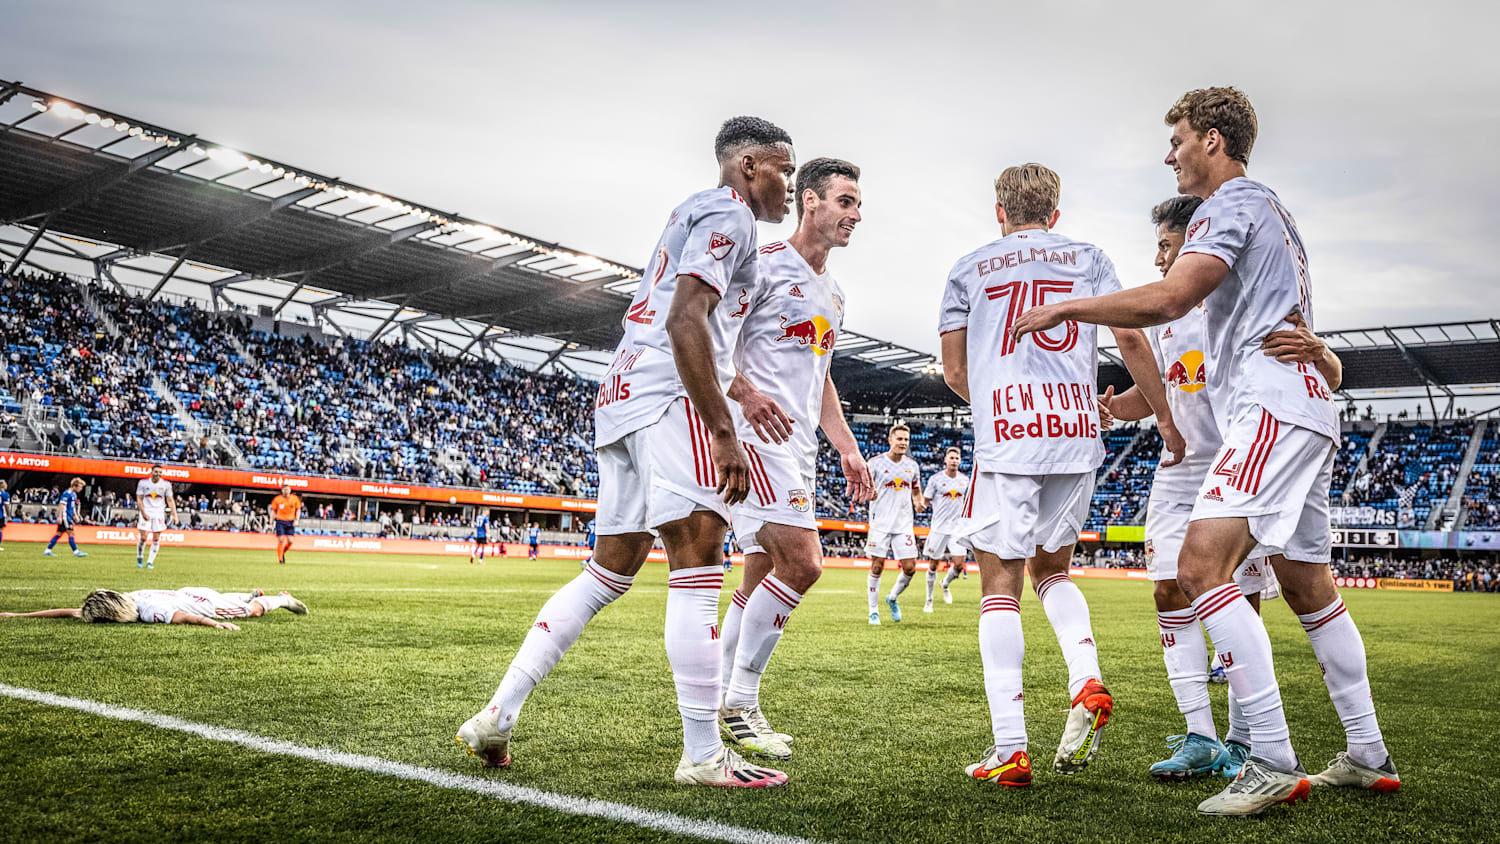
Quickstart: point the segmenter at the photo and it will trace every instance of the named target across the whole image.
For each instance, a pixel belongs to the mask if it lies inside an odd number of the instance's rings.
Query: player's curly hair
[[[791,146],[793,142],[791,137],[785,130],[762,118],[751,116],[737,116],[726,120],[719,130],[715,140],[715,154],[718,161],[723,162],[748,148],[766,147],[781,143]]]
[[[1151,212],[1151,220],[1154,226],[1165,226],[1169,232],[1185,232],[1197,209],[1203,201],[1200,197],[1188,195],[1178,195],[1155,206]]]
[[[86,596],[81,607],[81,617],[83,621],[95,623],[125,623],[137,621],[137,613],[135,601],[130,595],[111,590],[99,589]]]
[[[1037,162],[1006,168],[995,181],[996,201],[1005,210],[1007,222],[1013,225],[1047,224],[1051,215],[1057,208],[1060,198],[1060,175]]]
[[[1166,125],[1172,126],[1186,117],[1191,128],[1200,135],[1215,128],[1225,140],[1225,151],[1229,158],[1247,164],[1258,132],[1257,117],[1248,97],[1241,91],[1233,87],[1217,87],[1192,90],[1182,95],[1165,115]]]
[[[835,176],[844,176],[857,183],[860,176],[860,168],[847,161],[833,158],[821,157],[805,162],[796,174],[797,211],[798,219],[802,218],[804,211],[802,198],[805,191],[812,190],[820,199],[824,199],[830,183]]]

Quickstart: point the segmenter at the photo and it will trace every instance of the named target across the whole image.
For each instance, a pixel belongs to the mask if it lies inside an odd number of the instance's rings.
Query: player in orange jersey
[[[283,484],[280,494],[271,501],[270,512],[274,521],[274,529],[277,540],[277,555],[279,564],[286,564],[286,553],[292,545],[297,522],[300,516],[302,505],[300,497],[292,493],[290,484]]]

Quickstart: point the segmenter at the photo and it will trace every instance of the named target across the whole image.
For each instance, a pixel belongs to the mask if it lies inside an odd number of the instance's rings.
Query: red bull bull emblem
[[[837,333],[825,317],[818,315],[806,320],[789,324],[786,316],[782,315],[780,326],[783,333],[776,338],[776,342],[793,341],[799,346],[810,346],[817,355],[823,355],[834,349]]]
[[[1185,353],[1168,367],[1165,377],[1166,384],[1190,393],[1196,392],[1206,387],[1206,369],[1203,353],[1198,350],[1191,350]]]
[[[909,482],[903,477],[896,477],[889,484],[893,489],[900,490],[910,488]]]
[[[787,500],[792,509],[798,512],[808,512],[811,507],[811,501],[807,489],[794,489],[787,492]]]

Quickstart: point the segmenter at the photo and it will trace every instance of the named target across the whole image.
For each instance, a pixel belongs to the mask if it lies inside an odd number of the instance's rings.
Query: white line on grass
[[[564,795],[490,779],[422,767],[371,756],[343,752],[324,747],[312,747],[260,736],[244,731],[188,721],[176,717],[18,687],[0,684],[0,695],[46,705],[70,709],[112,719],[135,722],[194,735],[210,740],[236,744],[263,753],[295,757],[343,768],[422,782],[441,788],[471,792],[515,804],[533,806],[572,815],[593,817],[673,834],[738,844],[813,844],[805,839],[605,801]]]

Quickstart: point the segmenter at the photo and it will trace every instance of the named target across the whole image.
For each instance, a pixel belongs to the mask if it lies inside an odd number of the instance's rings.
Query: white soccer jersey
[[[974,428],[976,471],[1016,474],[1058,474],[1087,472],[1098,468],[1104,456],[1094,395],[1097,376],[1096,325],[1069,321],[1047,332],[1028,335],[1016,343],[1010,330],[1023,312],[1039,305],[1115,292],[1122,289],[1111,261],[1098,247],[1059,234],[1027,229],[992,242],[963,257],[953,266],[943,297],[939,332],[967,329],[968,376]]]
[[[1181,254],[1197,253],[1217,257],[1230,268],[1224,280],[1206,299],[1208,358],[1216,363],[1207,376],[1220,432],[1256,404],[1277,418],[1336,440],[1340,437],[1337,413],[1325,379],[1312,364],[1284,363],[1262,353],[1260,346],[1267,333],[1292,327],[1284,319],[1298,309],[1310,329],[1314,327],[1310,278],[1304,246],[1294,220],[1269,188],[1242,176],[1226,182],[1198,208],[1188,228]]]
[[[924,494],[930,502],[932,516],[930,528],[931,534],[950,535],[954,533],[962,516],[963,501],[970,484],[968,476],[961,472],[951,477],[944,470],[931,476],[927,482]]]
[[[604,375],[596,398],[595,443],[599,448],[657,421],[674,399],[687,395],[677,371],[665,323],[679,275],[694,276],[714,289],[722,299],[708,317],[721,390],[726,392],[735,374],[732,357],[742,322],[731,315],[750,300],[757,278],[757,236],[753,212],[733,188],[722,187],[696,193],[674,209],[658,242],[645,275],[623,320],[625,331],[609,370]]]
[[[869,505],[869,529],[871,534],[911,532],[914,524],[914,513],[912,499],[912,490],[920,487],[920,467],[911,457],[905,455],[898,461],[892,461],[886,451],[868,460],[875,491],[875,498]]]
[[[249,607],[241,601],[209,589],[185,587],[177,590],[141,590],[128,593],[135,602],[139,620],[148,623],[170,623],[175,613],[181,612],[212,619],[241,618],[249,616]]]
[[[1206,317],[1203,307],[1195,307],[1185,316],[1172,322],[1151,328],[1145,332],[1165,381],[1167,399],[1175,424],[1186,441],[1186,456],[1175,466],[1160,466],[1156,470],[1150,493],[1150,501],[1192,504],[1222,442],[1208,388],[1208,373],[1216,367],[1207,356]]]
[[[759,249],[759,282],[747,301],[734,309],[729,317],[743,322],[734,362],[739,372],[767,396],[775,400],[794,421],[789,444],[803,476],[811,478],[815,473],[818,445],[817,432],[821,416],[825,382],[831,366],[836,339],[844,319],[844,296],[832,273],[816,275],[795,248],[785,241],[777,241]],[[741,412],[738,403],[730,403],[741,438],[754,444],[760,439]]]
[[[148,519],[161,519],[166,517],[167,501],[173,497],[171,484],[164,479],[154,482],[147,478],[139,481],[136,492],[137,501],[142,515]]]

